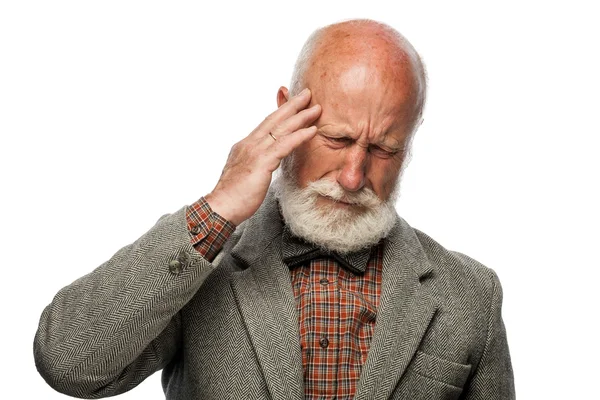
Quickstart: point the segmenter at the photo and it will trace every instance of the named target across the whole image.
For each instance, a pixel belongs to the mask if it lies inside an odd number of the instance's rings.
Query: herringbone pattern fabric
[[[281,237],[283,231],[275,199],[271,192],[259,211],[235,231],[214,263],[210,263],[191,247],[185,209],[164,217],[148,232],[90,273],[62,289],[42,314],[34,343],[36,366],[48,383],[61,392],[84,398],[98,398],[118,394],[133,388],[149,375],[163,368],[163,384],[167,399],[303,399],[304,393],[298,316],[288,267],[282,261]],[[498,279],[492,271],[466,256],[447,250],[426,235],[412,228],[401,218],[385,242],[383,253],[382,288],[376,323],[368,355],[357,384],[355,399],[439,399],[496,400],[514,399],[512,372],[501,312],[502,291]]]

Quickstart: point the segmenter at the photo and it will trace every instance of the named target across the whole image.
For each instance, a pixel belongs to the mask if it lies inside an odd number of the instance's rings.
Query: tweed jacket
[[[274,195],[270,192],[258,212],[236,229],[212,264],[198,254],[191,245],[185,217],[185,208],[161,218],[154,227],[136,241],[120,250],[104,264],[61,290],[43,312],[34,342],[34,354],[38,371],[52,387],[63,393],[82,398],[100,398],[129,391],[154,372],[162,369],[162,385],[167,399],[248,399],[299,400],[304,398],[303,378],[298,317],[288,268],[282,261],[282,224]],[[371,346],[358,383],[355,399],[430,399],[507,400],[515,398],[512,371],[501,311],[502,291],[495,273],[467,256],[447,250],[399,217],[395,227],[385,240],[381,299]]]

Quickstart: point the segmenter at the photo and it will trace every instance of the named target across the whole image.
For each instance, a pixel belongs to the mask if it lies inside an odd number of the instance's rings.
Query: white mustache
[[[369,209],[372,209],[382,204],[382,200],[376,195],[374,191],[368,188],[364,188],[356,192],[347,192],[339,183],[326,179],[322,179],[308,184],[306,189],[313,193],[328,197],[336,201],[362,206]]]

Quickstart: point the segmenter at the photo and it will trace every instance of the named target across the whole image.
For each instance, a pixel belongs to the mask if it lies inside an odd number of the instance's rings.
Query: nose
[[[346,190],[350,192],[354,192],[358,191],[364,187],[366,178],[365,178],[367,159],[367,150],[355,144],[350,148],[346,148],[346,156],[343,162],[343,165],[337,177],[337,182]]]

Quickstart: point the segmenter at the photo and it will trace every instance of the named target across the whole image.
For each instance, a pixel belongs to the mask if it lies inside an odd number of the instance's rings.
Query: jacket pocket
[[[463,388],[469,376],[471,369],[471,364],[462,364],[451,361],[427,354],[421,351],[417,351],[415,358],[411,366],[411,369],[418,374],[427,378],[459,388]]]

